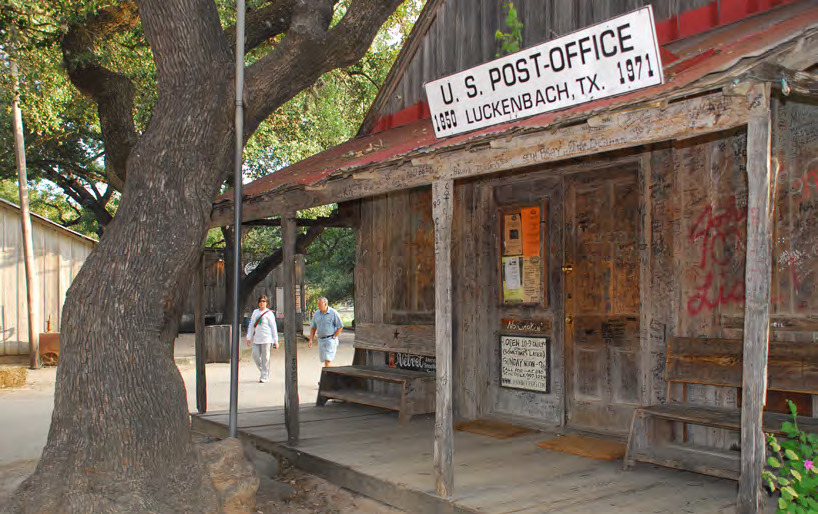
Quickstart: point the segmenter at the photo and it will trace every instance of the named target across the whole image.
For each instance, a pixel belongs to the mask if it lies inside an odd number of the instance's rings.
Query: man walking
[[[326,297],[322,297],[317,300],[318,309],[312,320],[308,347],[311,348],[317,335],[319,354],[319,359],[323,362],[325,367],[329,366],[331,361],[334,359],[338,344],[338,337],[343,329],[343,324],[336,310],[328,306],[328,301]]]
[[[248,328],[247,337],[247,345],[253,347],[253,359],[259,370],[260,374],[259,382],[265,383],[269,381],[269,373],[270,349],[271,345],[278,350],[278,335],[274,312],[267,308],[268,300],[266,296],[260,296],[258,299],[258,308],[252,314]]]

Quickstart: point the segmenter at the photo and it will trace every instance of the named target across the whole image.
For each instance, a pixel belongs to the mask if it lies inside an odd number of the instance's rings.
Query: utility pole
[[[21,216],[23,247],[25,261],[26,289],[28,312],[29,349],[30,369],[36,369],[40,367],[38,334],[34,301],[34,293],[37,289],[34,265],[32,228],[30,218],[27,184],[27,178],[24,139],[20,105],[19,72],[15,58],[10,56],[10,65],[13,87],[12,113],[15,151],[18,176]],[[16,38],[12,33],[13,46]]]

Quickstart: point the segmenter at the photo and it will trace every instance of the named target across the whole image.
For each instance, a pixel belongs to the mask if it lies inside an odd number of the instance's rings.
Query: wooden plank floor
[[[602,461],[540,448],[535,444],[554,435],[538,433],[507,439],[499,439],[463,432],[455,432],[455,493],[448,502],[435,496],[432,463],[434,421],[432,415],[415,417],[407,424],[398,424],[396,413],[375,408],[344,404],[330,403],[324,407],[304,406],[300,410],[301,440],[297,446],[288,447],[283,408],[255,409],[239,413],[238,423],[241,436],[272,452],[287,458],[296,465],[343,486],[411,512],[546,512],[697,513],[734,512],[737,482],[642,464],[627,472],[621,470],[621,460]],[[219,437],[227,436],[227,412],[192,415],[194,429]]]

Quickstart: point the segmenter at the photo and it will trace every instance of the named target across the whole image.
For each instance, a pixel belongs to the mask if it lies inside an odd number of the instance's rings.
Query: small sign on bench
[[[500,339],[501,375],[500,385],[503,387],[529,390],[539,392],[550,393],[550,337],[515,336],[503,335]]]
[[[435,357],[397,352],[388,352],[385,354],[387,367],[391,368],[406,369],[431,373],[435,373],[436,369],[436,362]]]

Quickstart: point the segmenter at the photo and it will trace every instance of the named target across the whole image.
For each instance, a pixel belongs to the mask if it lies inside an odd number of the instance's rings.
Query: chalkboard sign
[[[500,383],[502,387],[522,389],[550,393],[550,338],[546,337],[511,336],[500,336],[501,362],[501,370]]]

